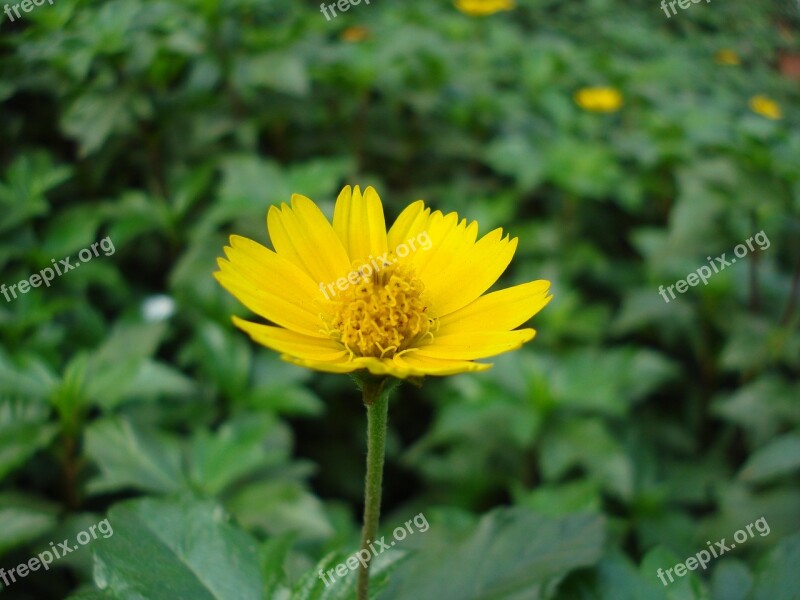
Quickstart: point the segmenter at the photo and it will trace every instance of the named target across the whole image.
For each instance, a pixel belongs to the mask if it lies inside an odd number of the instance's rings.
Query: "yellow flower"
[[[729,49],[721,49],[714,55],[714,59],[716,63],[724,65],[728,65],[732,66],[739,65],[740,61],[739,57],[733,50]]]
[[[582,109],[592,112],[603,112],[608,113],[615,112],[623,105],[623,99],[621,93],[614,88],[608,87],[592,87],[590,88],[583,88],[577,91],[574,96],[575,101]]]
[[[431,212],[420,199],[407,207],[387,232],[380,198],[374,189],[346,186],[337,198],[332,225],[312,200],[295,193],[290,204],[270,207],[266,225],[275,251],[240,236],[231,236],[225,259],[219,258],[216,280],[247,307],[275,325],[258,324],[234,317],[234,323],[259,343],[282,354],[283,360],[321,371],[341,373],[366,369],[374,375],[389,375],[399,378],[481,371],[492,366],[473,361],[513,350],[535,337],[533,328],[517,329],[550,301],[548,281],[538,280],[483,295],[508,267],[518,243],[497,229],[477,240],[478,225],[453,213]]]
[[[782,111],[779,105],[773,100],[763,95],[756,95],[750,99],[749,104],[752,111],[769,119],[777,120],[782,118]]]
[[[345,29],[341,34],[341,39],[347,42],[353,43],[362,41],[368,38],[370,34],[368,28],[361,26],[352,26]]]
[[[497,13],[503,11],[509,11],[515,8],[515,4],[514,0],[456,0],[455,5],[458,10],[470,16],[485,16]]]

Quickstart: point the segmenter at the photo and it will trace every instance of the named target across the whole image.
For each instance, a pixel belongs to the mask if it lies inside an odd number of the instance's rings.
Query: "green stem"
[[[387,426],[389,393],[383,391],[385,380],[377,382],[364,382],[362,386],[364,404],[367,408],[367,451],[364,510],[361,549],[369,552],[369,544],[375,540],[377,534],[380,514],[385,447]],[[359,568],[357,588],[357,600],[368,600],[369,574],[369,567],[371,563],[367,561],[366,565]]]

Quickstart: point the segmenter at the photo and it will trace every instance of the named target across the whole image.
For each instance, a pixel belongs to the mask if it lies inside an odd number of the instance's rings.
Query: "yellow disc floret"
[[[414,347],[426,337],[432,337],[438,323],[424,299],[424,285],[409,266],[392,265],[369,276],[359,273],[358,283],[349,287],[333,300],[334,306],[331,317],[326,319],[326,333],[333,339],[343,344],[353,357],[367,357],[390,358]]]

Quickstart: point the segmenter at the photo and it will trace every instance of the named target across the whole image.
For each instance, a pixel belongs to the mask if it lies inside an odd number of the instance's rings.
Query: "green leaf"
[[[800,583],[800,577],[798,573],[798,565],[800,565],[800,534],[795,534],[784,539],[759,562],[755,572],[755,585],[751,600],[797,600]]]
[[[304,387],[297,385],[286,385],[288,386],[270,387],[255,390],[249,397],[248,405],[254,408],[287,415],[318,416],[325,412],[325,404],[316,394]]]
[[[600,558],[604,541],[604,521],[598,516],[582,515],[550,520],[522,508],[496,510],[482,518],[471,535],[462,541],[433,545],[423,538],[423,546],[395,569],[383,598],[435,598],[439,600],[492,600],[497,599],[534,600],[546,597],[546,593],[573,569],[593,565]]]
[[[97,151],[113,133],[119,134],[126,132],[132,127],[134,120],[129,106],[131,101],[130,92],[120,88],[115,90],[92,91],[78,97],[66,110],[61,121],[61,127],[66,135],[77,140],[80,145],[80,154],[84,157]]]
[[[598,419],[569,420],[548,430],[542,442],[541,463],[544,476],[548,481],[562,477],[573,467],[582,466],[606,489],[623,498],[630,498],[633,492],[633,465],[631,456],[627,454],[619,441],[607,429],[603,422]]]
[[[158,233],[163,235],[171,226],[170,221],[171,217],[169,208],[163,203],[141,191],[132,190],[123,192],[103,209],[110,222],[108,228],[108,234],[117,246],[124,247],[131,243],[135,243],[136,238],[147,234]]]
[[[260,548],[259,557],[265,582],[265,595],[270,598],[284,597],[289,600],[289,591],[287,585],[287,576],[284,566],[294,541],[294,536],[285,535],[271,538],[265,541]]]
[[[141,398],[153,399],[167,397],[190,396],[196,392],[196,386],[194,381],[175,368],[166,364],[149,360],[145,360],[141,363],[132,380],[124,391],[124,398],[137,396]]]
[[[178,598],[197,600],[262,600],[262,581],[259,571],[257,542],[244,532],[231,525],[223,510],[212,502],[186,498],[176,501],[166,501],[150,499],[129,502],[113,507],[107,516],[115,532],[111,538],[95,541],[95,583],[102,590],[107,590],[120,600],[174,600]]]
[[[93,354],[92,362],[95,370],[99,371],[120,362],[127,362],[151,357],[159,345],[167,327],[164,323],[136,323],[130,324],[122,323],[116,325],[106,338],[103,343]]]
[[[701,569],[699,563],[695,565],[695,571],[687,568],[683,576],[679,576],[673,569],[679,563],[685,563],[688,557],[680,558],[674,553],[661,546],[657,546],[648,552],[643,559],[640,568],[640,573],[646,581],[650,578],[660,586],[664,586],[665,597],[671,600],[708,600],[708,595],[699,577]],[[663,582],[659,577],[659,569],[662,569]]]
[[[31,154],[24,154],[15,159],[5,173],[4,181],[0,181],[0,232],[15,227],[49,211],[49,205],[45,198],[45,193],[69,179],[73,168],[64,166],[55,166],[48,153],[40,152]]]
[[[172,367],[162,363],[148,360],[121,365],[96,372],[88,387],[90,396],[97,405],[109,410],[113,409],[127,401],[138,400],[152,401],[159,398],[174,397],[188,397],[195,393],[196,387],[194,381],[187,377],[183,373]]]
[[[250,348],[246,340],[231,327],[223,327],[216,323],[207,320],[196,328],[196,342],[185,350],[188,356],[201,363],[205,373],[231,398],[236,398],[247,393],[252,361]]]
[[[800,433],[790,433],[774,439],[751,455],[739,475],[742,480],[751,483],[762,483],[792,473],[800,468]]]
[[[234,513],[238,521],[249,529],[257,528],[271,535],[291,533],[304,540],[321,540],[330,537],[334,531],[321,501],[307,490],[300,482],[273,480],[247,486],[233,496],[226,504],[229,510]]]
[[[623,178],[621,169],[607,145],[596,143],[588,143],[561,135],[552,145],[548,146],[545,159],[546,173],[558,186],[571,193],[590,198],[598,198],[610,193]]]
[[[662,354],[644,349],[627,347],[600,350],[588,349],[574,352],[561,361],[552,377],[553,393],[557,400],[567,405],[617,415],[626,414],[631,404],[640,400],[675,377],[678,371],[675,365]]]
[[[758,444],[765,444],[783,429],[786,424],[800,425],[800,405],[797,401],[800,385],[772,375],[765,375],[746,385],[729,395],[721,395],[714,399],[712,406],[712,412],[740,426],[752,434]]]
[[[45,399],[53,392],[58,383],[58,378],[43,361],[37,358],[31,357],[26,357],[14,362],[0,348],[0,398],[7,397],[16,397],[40,399]]]
[[[67,600],[120,600],[119,597],[106,590],[105,591],[87,588],[81,588],[73,594],[68,597]]]
[[[714,569],[712,575],[712,588],[711,592],[712,600],[746,600],[749,596],[753,586],[753,576],[748,567],[738,559],[728,558],[723,558]]]
[[[175,439],[159,433],[140,430],[126,419],[118,418],[95,421],[87,429],[85,435],[85,448],[86,456],[97,464],[100,474],[90,481],[87,486],[88,491],[93,494],[132,489],[161,493],[175,492],[186,486],[181,466],[182,462],[180,447]]]
[[[625,291],[622,304],[611,326],[612,332],[622,335],[646,328],[655,324],[669,324],[670,329],[688,329],[692,322],[692,310],[687,303],[678,303],[670,299],[669,303],[665,302],[654,286],[642,289],[632,288]]]
[[[487,163],[498,172],[514,177],[521,191],[528,192],[536,188],[542,181],[544,174],[544,164],[538,151],[530,144],[526,138],[520,135],[514,135],[501,138],[492,143],[486,151]]]
[[[31,400],[4,399],[0,396],[0,481],[12,471],[24,464],[33,454],[49,445],[57,433],[58,429],[57,424],[49,422],[50,408],[45,404]]]
[[[290,186],[283,171],[279,165],[273,161],[262,159],[255,155],[244,154],[231,156],[224,159],[222,165],[223,175],[219,195],[223,204],[235,204],[238,200],[255,210],[265,213],[266,203],[270,202],[287,201],[293,191]]]
[[[118,324],[102,345],[90,356],[86,388],[86,395],[98,405],[111,409],[128,400],[135,399],[154,399],[161,396],[177,396],[191,394],[194,390],[193,382],[176,369],[149,359],[156,351],[166,330],[166,324],[162,322],[154,323]]]
[[[288,183],[294,193],[299,193],[322,203],[325,195],[338,194],[337,186],[348,174],[353,172],[355,165],[354,160],[348,156],[343,158],[321,159],[312,160],[295,165],[288,170]]]
[[[236,86],[247,93],[251,93],[260,88],[272,89],[296,96],[306,96],[310,89],[310,80],[305,63],[302,58],[293,53],[286,51],[281,51],[241,57],[235,61],[233,79]]]
[[[564,516],[577,512],[600,512],[602,507],[601,494],[597,482],[582,480],[558,485],[539,485],[532,491],[526,494],[521,491],[515,494],[516,504],[528,507],[542,514],[555,517]]]
[[[354,600],[358,573],[348,568],[346,574],[342,576],[328,573],[331,569],[335,570],[338,565],[345,564],[347,559],[353,555],[336,552],[325,557],[316,565],[302,576],[293,586],[291,600]],[[381,595],[387,585],[388,578],[396,567],[405,556],[404,552],[391,549],[380,554],[370,560],[370,596],[379,600],[394,597]],[[320,574],[321,570],[325,576],[324,582]]]
[[[43,242],[41,250],[43,257],[43,267],[50,266],[46,261],[75,254],[85,248],[90,248],[91,244],[97,241],[96,235],[102,216],[94,206],[80,206],[62,212],[57,219],[53,219],[48,225],[43,236]],[[103,252],[98,245],[97,250],[103,257]],[[77,259],[73,259],[74,264],[80,264]]]
[[[194,483],[210,495],[218,495],[235,482],[260,469],[288,462],[290,456],[291,436],[286,427],[269,414],[241,415],[224,425],[214,434],[204,431],[198,432],[191,446],[191,475]]]
[[[592,571],[575,573],[560,587],[555,598],[559,600],[647,600],[667,600],[666,591],[654,572],[640,573],[630,559],[617,550],[611,550]]]
[[[13,96],[17,86],[8,81],[4,81],[0,83],[0,101],[4,101]]]
[[[50,503],[32,497],[15,494],[1,494],[0,499],[0,555],[19,545],[33,541],[53,528],[57,522],[58,507]]]

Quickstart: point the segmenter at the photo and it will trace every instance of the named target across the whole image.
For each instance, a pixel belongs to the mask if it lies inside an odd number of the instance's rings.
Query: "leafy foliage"
[[[521,0],[514,11],[476,20],[446,2],[371,2],[327,22],[314,5],[293,0],[57,1],[0,24],[0,284],[10,286],[107,237],[114,245],[44,285],[0,299],[0,566],[8,570],[107,516],[115,532],[2,589],[5,597],[86,600],[172,600],[182,598],[352,599],[355,573],[327,587],[318,575],[345,561],[357,548],[363,466],[363,410],[349,380],[301,371],[251,343],[229,323],[242,310],[211,278],[216,259],[232,231],[266,243],[266,208],[296,192],[311,196],[328,212],[343,183],[376,184],[392,217],[416,198],[519,237],[519,250],[503,285],[539,278],[551,279],[556,299],[533,322],[539,333],[531,347],[497,359],[489,372],[405,386],[392,405],[382,536],[422,510],[431,527],[374,558],[373,598],[782,600],[797,598],[800,539],[800,358],[798,268],[800,261],[800,94],[787,66],[800,54],[796,3],[702,2],[667,19],[656,2]],[[771,529],[667,587],[655,575],[763,517]],[[760,233],[769,241],[668,303],[657,292]],[[616,114],[586,113],[571,98],[580,87],[613,85],[625,100]],[[784,114],[779,121],[754,113],[747,103],[758,93],[774,98]],[[740,65],[722,65],[714,56],[733,49]]]

